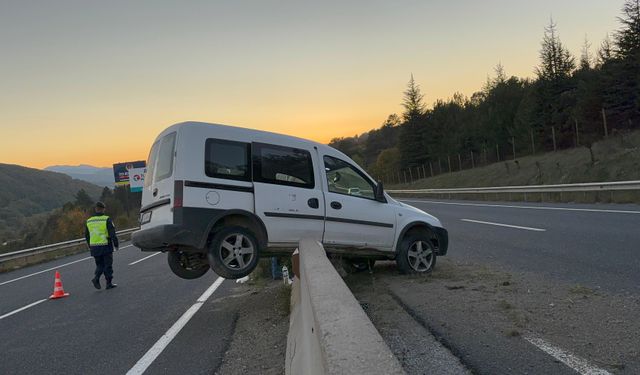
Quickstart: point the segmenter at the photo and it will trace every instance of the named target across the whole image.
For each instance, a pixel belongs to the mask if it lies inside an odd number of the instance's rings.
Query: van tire
[[[207,261],[203,256],[205,254],[192,253],[188,253],[180,251],[169,251],[167,259],[170,268],[174,274],[184,279],[196,279],[206,274],[209,269]]]
[[[343,268],[346,272],[350,274],[362,272],[369,270],[370,267],[372,270],[375,263],[375,259],[359,258],[342,258],[342,264]]]
[[[259,258],[259,243],[253,233],[246,228],[238,226],[230,226],[222,229],[213,236],[207,255],[212,270],[221,277],[228,279],[236,279],[244,277],[248,275],[256,268]]]
[[[397,253],[396,260],[397,266],[401,274],[424,274],[432,272],[436,264],[436,251],[429,232],[425,230],[423,231],[413,231],[408,233],[401,242]]]

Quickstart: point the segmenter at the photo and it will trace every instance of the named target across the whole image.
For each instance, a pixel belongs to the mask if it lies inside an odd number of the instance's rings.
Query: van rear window
[[[154,182],[158,182],[171,176],[173,171],[173,164],[175,148],[176,133],[174,132],[163,137],[159,142],[158,147],[157,160],[154,171]]]
[[[214,139],[207,139],[205,147],[205,174],[210,177],[246,181],[251,181],[249,147],[248,143]]]

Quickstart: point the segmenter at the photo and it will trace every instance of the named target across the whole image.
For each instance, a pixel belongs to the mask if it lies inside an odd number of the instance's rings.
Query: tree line
[[[381,127],[358,136],[332,139],[329,144],[347,154],[380,180],[395,181],[391,176],[406,168],[419,174],[422,167],[422,176],[452,169],[452,164],[461,169],[465,165],[478,165],[534,153],[583,146],[590,149],[593,143],[614,133],[640,128],[640,0],[625,0],[619,19],[620,27],[611,36],[607,36],[595,50],[586,38],[579,57],[574,56],[561,41],[557,25],[553,20],[545,27],[539,53],[539,61],[533,79],[508,76],[501,64],[496,65],[494,77],[489,78],[483,88],[469,97],[456,93],[448,100],[437,100],[430,109],[425,106],[421,89],[412,76],[403,95],[403,114],[390,114]],[[591,163],[596,161],[591,151]]]
[[[18,237],[19,239],[2,247],[0,251],[4,252],[65,241],[84,237],[84,229],[86,221],[93,212],[96,202],[84,189],[80,189],[75,196],[74,201],[67,202],[60,208],[46,214],[37,215],[26,221]],[[128,186],[118,186],[114,190],[104,187],[99,200],[106,204],[106,214],[111,217],[117,230],[131,228],[138,225],[139,210],[141,205],[141,193],[132,193]]]

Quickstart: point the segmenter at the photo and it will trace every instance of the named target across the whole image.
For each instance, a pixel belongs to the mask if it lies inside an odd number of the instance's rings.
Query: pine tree
[[[616,54],[619,58],[623,59],[640,56],[640,0],[626,0],[622,10],[623,16],[618,18],[623,26],[615,35],[616,49]]]
[[[536,72],[539,78],[543,80],[548,80],[552,81],[569,77],[575,68],[575,59],[568,50],[561,42],[558,35],[556,23],[551,19],[549,24],[545,29],[540,56],[541,62],[540,66],[536,68]]]
[[[613,50],[611,40],[608,34],[607,34],[600,47],[597,53],[597,66],[601,67],[613,59]]]
[[[581,70],[587,70],[591,69],[592,65],[592,59],[590,50],[591,46],[591,44],[588,40],[587,36],[585,35],[584,43],[582,48],[579,66]]]
[[[404,97],[402,105],[405,109],[403,116],[404,120],[407,122],[418,119],[424,113],[425,107],[422,101],[423,99],[423,95],[421,92],[419,85],[416,84],[412,73],[410,80],[407,86],[407,89],[404,93]]]
[[[76,201],[75,202],[76,206],[77,206],[84,209],[90,208],[93,204],[94,203],[92,199],[84,189],[80,189],[77,193],[75,197]]]

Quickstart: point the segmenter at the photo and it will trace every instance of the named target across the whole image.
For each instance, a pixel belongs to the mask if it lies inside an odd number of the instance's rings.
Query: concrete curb
[[[300,240],[300,279],[294,282],[291,300],[292,304],[286,356],[286,374],[405,374],[401,366],[329,260],[321,244],[313,240]]]

